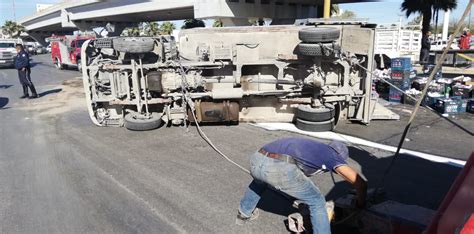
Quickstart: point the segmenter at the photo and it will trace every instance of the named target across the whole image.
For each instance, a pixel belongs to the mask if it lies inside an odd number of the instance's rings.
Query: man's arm
[[[365,180],[353,169],[347,165],[343,165],[336,168],[335,171],[348,182],[351,183],[356,190],[357,194],[357,207],[361,208],[365,206],[366,200],[367,188],[367,184]]]

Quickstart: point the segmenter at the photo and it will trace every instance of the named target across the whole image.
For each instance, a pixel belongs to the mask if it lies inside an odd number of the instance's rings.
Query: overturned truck
[[[325,131],[334,129],[339,120],[344,119],[368,124],[373,117],[376,100],[371,98],[372,83],[369,71],[373,68],[373,50],[374,28],[357,24],[353,25],[334,25],[202,28],[183,30],[176,41],[171,36],[101,38],[87,41],[82,48],[84,86],[90,117],[95,124],[101,126],[123,126],[132,130],[147,130],[158,128],[164,122],[170,125],[180,125],[189,121],[203,123],[225,122],[230,123],[241,121],[250,122],[294,122],[298,128],[309,131]]]

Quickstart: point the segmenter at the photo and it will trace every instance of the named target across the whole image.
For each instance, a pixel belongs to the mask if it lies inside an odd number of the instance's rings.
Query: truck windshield
[[[0,48],[15,48],[15,43],[0,42]]]
[[[77,40],[77,46],[75,47],[80,48],[81,48],[83,44],[86,40]]]

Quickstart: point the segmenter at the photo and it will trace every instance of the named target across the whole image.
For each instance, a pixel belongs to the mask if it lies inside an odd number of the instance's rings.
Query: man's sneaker
[[[239,210],[238,213],[236,220],[236,224],[239,225],[243,225],[258,218],[259,214],[259,210],[257,208],[251,213],[253,214],[249,217],[246,217],[241,214]]]
[[[38,95],[37,94],[33,94],[33,95],[28,97],[29,99],[33,99],[38,98]]]
[[[29,98],[29,95],[24,95],[19,98],[21,99]]]

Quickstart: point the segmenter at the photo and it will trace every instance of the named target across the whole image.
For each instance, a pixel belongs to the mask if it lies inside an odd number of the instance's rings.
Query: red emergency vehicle
[[[54,63],[58,69],[63,69],[68,66],[75,67],[81,72],[81,46],[85,41],[90,39],[94,39],[94,37],[86,36],[87,37],[81,36],[54,36],[48,39],[51,41],[51,57]]]

